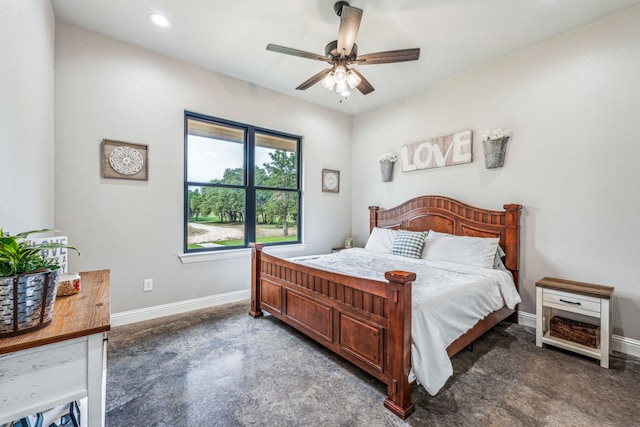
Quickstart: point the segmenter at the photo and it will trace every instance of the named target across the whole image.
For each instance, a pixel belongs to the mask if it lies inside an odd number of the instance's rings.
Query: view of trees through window
[[[243,247],[253,241],[269,244],[283,244],[299,241],[300,182],[299,167],[300,138],[257,129],[253,127],[187,115],[186,158],[186,250],[219,249],[229,247]]]

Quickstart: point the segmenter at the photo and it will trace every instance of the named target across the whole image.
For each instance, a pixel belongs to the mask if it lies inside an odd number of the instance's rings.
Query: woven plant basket
[[[20,274],[16,276],[0,278],[0,338],[15,336],[42,328],[50,324],[52,319],[60,270],[41,269]]]

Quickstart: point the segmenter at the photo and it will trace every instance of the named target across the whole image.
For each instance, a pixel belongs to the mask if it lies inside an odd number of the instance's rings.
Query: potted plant
[[[510,131],[497,128],[499,129],[487,130],[482,134],[483,148],[484,148],[485,164],[486,168],[498,168],[503,166],[506,152],[506,145],[508,140],[512,134]]]
[[[59,262],[52,258],[47,258],[43,255],[43,251],[59,248],[73,249],[80,254],[76,247],[54,242],[49,242],[37,244],[31,244],[26,238],[31,234],[57,231],[50,229],[35,230],[14,235],[4,236],[4,232],[0,228],[0,338],[17,335],[41,328],[49,324],[52,318],[60,270]]]
[[[379,156],[378,160],[380,164],[381,172],[381,178],[382,182],[388,182],[392,180],[393,173],[393,169],[394,165],[397,160],[397,156],[393,153],[384,153]]]

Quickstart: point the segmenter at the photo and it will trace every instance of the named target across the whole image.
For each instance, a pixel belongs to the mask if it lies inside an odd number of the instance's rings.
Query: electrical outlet
[[[153,289],[153,279],[146,279],[144,280],[143,289],[145,292],[154,290]]]

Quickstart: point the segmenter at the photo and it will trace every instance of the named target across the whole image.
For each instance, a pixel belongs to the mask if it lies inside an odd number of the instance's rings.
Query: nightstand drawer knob
[[[560,302],[576,305],[580,306],[581,304],[580,302],[576,302],[567,300],[560,298]]]

